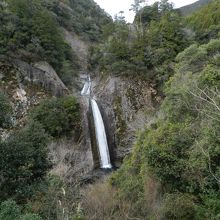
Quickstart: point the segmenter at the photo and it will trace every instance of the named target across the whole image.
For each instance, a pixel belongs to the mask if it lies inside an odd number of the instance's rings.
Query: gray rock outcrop
[[[156,100],[157,95],[155,89],[153,89],[154,86],[143,80],[137,78],[119,77],[109,76],[105,78],[96,78],[92,79],[93,85],[92,93],[96,98],[101,108],[103,117],[105,122],[106,129],[108,134],[108,141],[110,148],[111,155],[115,166],[118,167],[121,165],[123,158],[131,152],[132,148],[137,136],[137,132],[143,129],[154,121],[154,115],[156,104],[160,100]]]
[[[34,65],[29,64],[23,61],[17,59],[13,59],[11,62],[15,67],[18,71],[19,77],[21,81],[25,83],[26,82],[31,83],[35,85],[40,86],[44,89],[52,94],[52,95],[57,96],[62,96],[66,94],[68,94],[68,90],[55,71],[48,63],[44,62],[35,63]]]

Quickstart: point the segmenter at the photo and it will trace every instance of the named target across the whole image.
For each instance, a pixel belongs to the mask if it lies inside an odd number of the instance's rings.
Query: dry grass
[[[82,205],[85,212],[86,220],[142,220],[151,219],[158,220],[162,219],[161,212],[161,201],[162,203],[161,194],[161,185],[155,179],[153,176],[147,176],[144,185],[145,194],[145,198],[143,204],[140,204],[142,208],[146,210],[146,212],[142,211],[148,216],[136,217],[137,213],[135,214],[133,213],[135,204],[133,204],[127,200],[119,199],[118,192],[115,188],[110,185],[106,180],[103,182],[94,184],[89,186],[84,192],[83,201]]]
[[[85,191],[84,195],[83,206],[86,213],[87,219],[92,220],[92,219],[97,220],[110,220],[112,215],[114,211],[114,206],[113,202],[114,200],[113,198],[115,193],[113,189],[106,183],[97,183],[97,184],[89,186]]]
[[[161,206],[161,186],[159,182],[158,184],[158,180],[157,182],[154,177],[150,176],[147,176],[144,187],[145,191],[145,195],[146,205],[149,215],[154,217],[154,219],[160,220],[161,218],[160,210]]]
[[[83,204],[83,208],[85,212],[87,220],[139,220],[139,218],[133,218],[129,217],[129,210],[131,209],[131,205],[129,202],[117,200],[116,195],[117,192],[107,181],[103,183],[98,183],[94,185],[89,186],[85,191],[84,194]]]

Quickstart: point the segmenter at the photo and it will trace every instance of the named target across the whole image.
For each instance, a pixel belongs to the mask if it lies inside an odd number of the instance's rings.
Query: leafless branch
[[[200,149],[203,154],[208,160],[208,164],[209,172],[218,183],[219,184],[220,184],[220,180],[213,172],[211,166],[211,160],[209,152],[205,152],[205,151],[202,146],[197,142],[199,141],[196,141],[197,145]]]
[[[218,97],[219,99],[220,95],[220,94],[219,94],[213,90],[209,90],[213,95],[214,97],[212,97],[209,95],[208,95],[207,91],[206,93],[204,88],[203,90],[196,86],[197,91],[199,91],[199,94],[196,94],[196,93],[189,90],[187,92],[192,95],[196,98],[205,102],[211,105],[212,106],[214,106],[217,111],[220,112],[220,107],[216,102],[214,98],[215,97]]]

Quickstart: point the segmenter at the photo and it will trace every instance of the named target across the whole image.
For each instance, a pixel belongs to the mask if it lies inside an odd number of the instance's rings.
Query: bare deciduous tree
[[[190,90],[186,91],[195,98],[197,102],[196,103],[193,109],[197,111],[201,114],[215,121],[220,122],[220,92],[217,88],[213,89],[207,88],[207,87],[202,89],[200,88],[196,85],[194,85],[194,91]],[[199,148],[201,152],[205,157],[207,159],[208,167],[208,171],[211,175],[217,182],[219,185],[220,183],[220,178],[216,176],[212,169],[212,163],[210,154],[210,150],[208,149],[205,150],[202,146],[197,140],[196,144]]]

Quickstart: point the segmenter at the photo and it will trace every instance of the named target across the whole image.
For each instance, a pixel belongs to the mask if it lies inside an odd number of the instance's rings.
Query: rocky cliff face
[[[62,96],[68,94],[68,90],[67,88],[60,79],[55,71],[48,63],[44,62],[39,62],[32,65],[27,63],[20,60],[15,59],[11,61],[15,67],[18,71],[18,78],[19,76],[21,82],[26,83],[24,82],[28,83],[42,87],[45,90],[51,93],[52,95],[57,96]]]
[[[51,95],[42,88],[39,83],[35,82],[34,84],[30,83],[31,78],[27,78],[31,76],[30,72],[32,69],[32,74],[36,74],[35,73],[31,66],[21,61],[24,66],[22,73],[12,62],[7,61],[4,59],[0,59],[0,90],[7,94],[10,100],[13,109],[13,113],[12,120],[14,129],[15,128],[24,126],[26,116],[29,109],[38,104],[42,100]],[[23,79],[28,79],[26,80]],[[6,132],[8,131],[3,131]]]
[[[82,72],[85,72],[87,68],[88,63],[87,60],[88,56],[87,58],[89,47],[89,42],[87,42],[84,40],[80,39],[80,37],[74,33],[67,30],[63,28],[62,31],[63,36],[66,41],[70,46],[74,53],[77,55]]]
[[[92,93],[96,98],[102,110],[103,117],[105,122],[106,128],[108,135],[108,140],[110,148],[112,158],[115,166],[119,167],[124,157],[131,152],[133,143],[134,143],[136,137],[137,131],[143,129],[147,125],[151,124],[154,119],[153,114],[157,105],[160,100],[155,89],[153,89],[154,85],[152,85],[144,81],[139,78],[132,78],[114,77],[108,76],[110,77],[94,78],[93,81],[93,89]]]
[[[10,100],[13,111],[13,114],[11,119],[12,123],[12,127],[6,129],[0,128],[0,138],[6,139],[13,130],[21,129],[26,123],[27,115],[29,110],[40,103],[43,100],[52,96],[63,96],[69,93],[68,89],[63,83],[54,70],[49,64],[45,62],[41,62],[33,64],[29,64],[21,60],[17,59],[7,59],[4,57],[0,57],[0,90],[7,94]]]

